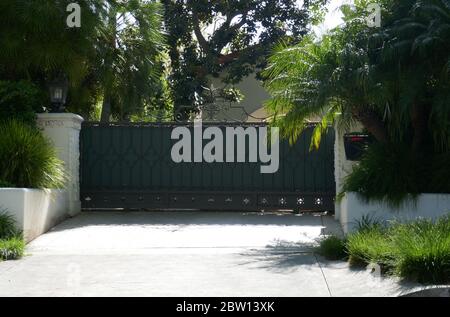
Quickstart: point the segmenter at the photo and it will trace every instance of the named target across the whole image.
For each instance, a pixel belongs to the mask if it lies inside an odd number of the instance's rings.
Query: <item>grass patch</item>
[[[11,237],[13,238],[4,239],[0,239],[0,260],[15,260],[21,258],[24,254],[25,246],[25,242],[21,236]]]
[[[324,257],[329,260],[335,261],[336,260],[343,260],[347,258],[346,245],[345,241],[335,236],[330,236],[320,241],[320,245],[316,248],[316,252]]]
[[[7,260],[14,260],[19,258],[23,256],[25,248],[25,242],[20,232],[16,228],[16,223],[13,217],[4,210],[0,212],[0,261]]]

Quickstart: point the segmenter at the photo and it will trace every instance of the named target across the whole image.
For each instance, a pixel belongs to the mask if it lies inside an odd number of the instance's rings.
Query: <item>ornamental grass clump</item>
[[[0,211],[0,239],[6,239],[17,235],[17,231],[15,227],[15,221],[12,215],[8,214],[5,209],[4,211]]]
[[[389,271],[392,267],[392,260],[393,254],[392,245],[389,237],[388,230],[380,227],[372,227],[372,228],[356,232],[348,236],[347,244],[347,248],[349,255],[350,264],[359,266],[374,263],[379,264],[383,269],[383,271]]]
[[[316,252],[321,255],[325,257],[326,259],[334,261],[335,260],[342,260],[347,258],[346,246],[345,241],[335,236],[329,236],[320,241],[320,245],[316,248]]]
[[[66,179],[63,162],[57,158],[56,150],[47,138],[46,139],[38,129],[16,120],[12,120],[0,123],[0,179],[5,182],[19,188],[49,188],[54,189],[63,187]]]
[[[446,284],[450,283],[450,215],[435,222],[423,219],[411,223],[394,225],[391,236],[394,258],[393,256],[395,273],[399,276],[415,280],[422,283],[431,284]]]
[[[426,284],[450,284],[450,215],[434,221],[427,219],[421,219],[406,223],[394,222],[389,227],[380,225],[369,226],[365,224],[357,232],[350,234],[347,239],[346,247],[351,265],[366,265],[371,263],[380,265],[384,272],[409,280],[417,281]]]

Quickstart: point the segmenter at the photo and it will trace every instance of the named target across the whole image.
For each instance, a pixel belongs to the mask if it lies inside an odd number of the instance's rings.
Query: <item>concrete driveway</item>
[[[216,296],[220,297],[235,296],[241,297],[254,296],[396,296],[413,290],[412,285],[402,285],[391,279],[383,279],[364,270],[350,270],[346,263],[324,261],[310,251],[322,233],[339,232],[338,224],[330,217],[310,215],[299,216],[287,214],[229,213],[195,212],[155,212],[147,213],[89,212],[68,220],[29,244],[26,257],[20,260],[0,263],[0,296]]]

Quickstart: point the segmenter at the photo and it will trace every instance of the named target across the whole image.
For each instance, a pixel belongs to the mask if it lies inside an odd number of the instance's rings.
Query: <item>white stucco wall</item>
[[[79,147],[79,137],[83,118],[77,115],[69,113],[46,113],[44,114],[39,114],[38,117],[37,123],[45,136],[50,139],[57,150],[58,156],[64,163],[69,179],[66,187],[69,197],[68,196],[69,201],[68,212],[72,217],[81,211],[80,193],[79,184],[79,160],[80,156]]]
[[[338,194],[342,192],[343,186],[344,181],[346,176],[350,174],[356,162],[350,161],[346,159],[344,143],[344,137],[345,131],[341,129],[336,125],[335,128],[335,171],[336,193]],[[341,216],[341,204],[338,202],[336,202],[335,207],[335,216],[338,221]],[[351,130],[353,132],[357,132],[361,131],[361,125],[355,125]]]
[[[412,221],[421,218],[425,218],[435,220],[440,217],[450,214],[450,194],[422,194],[415,200],[410,200],[406,202],[398,208],[393,208],[381,203],[368,203],[364,201],[355,193],[347,193],[340,203],[341,207],[341,213],[340,222],[345,233],[353,232],[356,228],[356,222],[365,216],[369,216],[373,219],[384,221],[391,221],[396,220],[402,222]]]
[[[335,218],[340,221],[342,228],[346,234],[355,230],[356,222],[362,219],[363,216],[368,216],[383,221],[395,220],[404,221],[414,220],[418,218],[424,218],[435,219],[450,213],[450,194],[425,194],[421,195],[415,200],[406,201],[402,206],[396,209],[389,206],[381,202],[367,203],[360,198],[357,193],[346,193],[342,200],[336,201],[335,208]],[[336,128],[335,151],[335,171],[336,189],[338,194],[342,192],[343,184],[345,179],[351,172],[354,166],[358,162],[347,161],[345,154],[344,141],[343,137],[346,132]],[[347,132],[357,132],[361,131],[361,126],[357,125]]]
[[[0,210],[4,210],[15,218],[18,229],[23,232],[24,238],[28,242],[34,239],[40,235],[46,232],[54,226],[68,217],[69,199],[68,192],[64,190],[46,190],[15,188],[0,188]]]

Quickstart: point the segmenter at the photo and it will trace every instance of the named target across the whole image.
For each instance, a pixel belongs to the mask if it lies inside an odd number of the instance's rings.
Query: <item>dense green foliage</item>
[[[271,0],[262,2],[258,0],[222,0],[214,1],[198,0],[194,1],[170,0],[163,0],[165,11],[165,23],[168,33],[168,41],[171,64],[171,75],[170,80],[172,87],[175,107],[194,107],[202,102],[201,98],[203,87],[207,86],[207,76],[217,76],[221,74],[225,76],[225,83],[233,84],[240,81],[245,76],[264,67],[268,55],[273,45],[283,38],[287,38],[296,43],[308,30],[308,24],[316,17],[326,0],[306,0],[301,7],[296,0]]]
[[[19,120],[27,123],[34,126],[37,111],[42,113],[45,102],[45,97],[40,89],[30,82],[22,81],[17,82],[11,81],[0,81],[0,118],[4,119],[6,118]]]
[[[14,188],[15,186],[15,185],[9,182],[2,180],[0,180],[0,188]]]
[[[63,187],[66,179],[63,163],[57,157],[56,151],[52,144],[37,129],[15,120],[10,120],[0,124],[0,179],[18,187],[29,188],[59,188]]]
[[[377,143],[372,145],[364,155],[360,163],[354,167],[353,172],[347,178],[343,187],[343,192],[358,192],[364,198],[369,201],[384,201],[391,206],[396,207],[400,206],[407,198],[414,198],[421,193],[429,190],[429,186],[433,176],[440,170],[434,170],[431,164],[418,164],[415,160],[411,159],[412,155],[410,148],[402,144],[395,146],[390,144],[382,145]],[[388,198],[385,193],[389,193]]]
[[[164,57],[163,59],[162,14],[161,7],[157,2],[102,0],[88,0],[77,2],[81,8],[81,28],[70,28],[65,24],[69,13],[66,9],[68,4],[74,2],[69,0],[58,1],[50,0],[5,0],[0,2],[0,10],[3,16],[0,22],[0,80],[18,81],[25,80],[33,83],[46,95],[49,82],[58,74],[62,72],[68,76],[70,84],[67,109],[88,118],[95,113],[99,105],[103,103],[103,119],[128,120],[131,115],[140,115],[154,107],[158,108],[167,106],[170,102],[165,91],[163,72]]]
[[[382,5],[382,27],[368,27],[365,18],[367,5],[373,1],[357,0],[355,8],[343,7],[346,24],[334,30],[319,40],[307,36],[296,46],[282,44],[269,61],[269,66],[265,72],[266,86],[273,96],[266,107],[276,115],[274,123],[282,127],[282,134],[294,140],[300,135],[310,117],[319,117],[323,120],[316,128],[311,145],[313,149],[319,146],[321,136],[331,124],[338,123],[340,127],[348,128],[357,122],[375,138],[375,142],[361,163],[347,179],[346,189],[359,192],[367,199],[382,199],[396,205],[410,194],[422,192],[449,192],[450,180],[440,175],[450,175],[450,165],[445,163],[450,157],[450,108],[447,103],[450,98],[450,5],[448,0],[419,1],[415,0],[376,1]]]
[[[305,0],[302,6],[296,0],[244,1],[203,1],[85,0],[78,3],[81,8],[81,28],[70,28],[65,24],[69,13],[66,9],[71,0],[5,0],[0,2],[0,10],[4,16],[0,24],[0,80],[16,81],[25,80],[34,83],[46,96],[48,83],[61,72],[68,76],[70,83],[67,110],[89,119],[124,121],[140,120],[149,121],[173,118],[173,107],[187,107],[186,114],[196,111],[198,106],[205,102],[203,95],[209,76],[225,75],[225,83],[233,85],[249,74],[264,67],[272,46],[282,38],[296,43],[307,33],[311,22],[316,22],[322,14],[320,10],[327,0]]]

